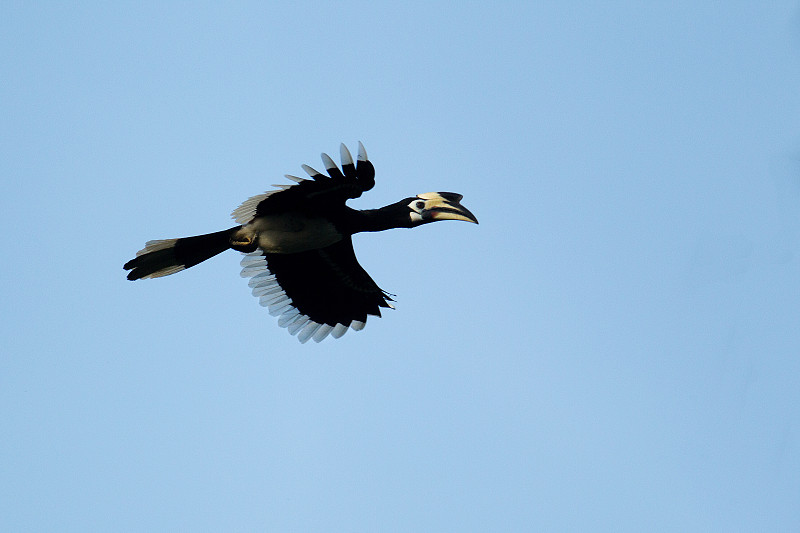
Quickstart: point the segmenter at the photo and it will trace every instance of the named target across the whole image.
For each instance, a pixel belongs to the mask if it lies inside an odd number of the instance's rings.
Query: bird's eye
[[[417,209],[423,209],[425,206],[425,202],[421,201],[417,201],[416,204]]]

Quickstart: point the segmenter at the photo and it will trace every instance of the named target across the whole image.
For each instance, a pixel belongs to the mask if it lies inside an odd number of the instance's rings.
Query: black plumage
[[[477,219],[460,204],[461,196],[455,193],[428,193],[408,198],[379,209],[355,210],[345,205],[348,199],[356,198],[374,186],[374,167],[367,158],[363,145],[359,144],[358,160],[355,164],[346,146],[341,146],[342,167],[341,171],[328,155],[321,154],[327,175],[303,164],[311,179],[288,176],[295,184],[252,197],[236,209],[232,215],[240,225],[223,231],[193,237],[152,241],[124,266],[130,280],[165,276],[193,266],[230,248],[247,254],[242,261],[242,276],[251,278],[249,284],[260,301],[274,315],[279,316],[279,323],[304,342],[311,338],[318,342],[330,335],[340,337],[349,329],[363,329],[368,315],[381,316],[380,308],[391,307],[392,298],[377,285],[357,261],[350,236],[356,233],[415,226],[438,220],[463,220],[477,223]]]

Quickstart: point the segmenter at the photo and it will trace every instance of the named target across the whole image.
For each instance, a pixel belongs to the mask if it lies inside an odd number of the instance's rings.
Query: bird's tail
[[[125,264],[123,268],[130,271],[126,279],[133,280],[160,277],[175,273],[198,264],[232,247],[229,238],[242,226],[238,226],[230,229],[208,234],[184,238],[148,241],[144,249],[137,252],[136,257]]]

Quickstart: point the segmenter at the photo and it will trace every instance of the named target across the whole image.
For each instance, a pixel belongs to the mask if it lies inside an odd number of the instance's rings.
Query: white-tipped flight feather
[[[347,148],[343,142],[340,146],[340,155],[342,166],[349,165],[353,165],[352,156]]]
[[[261,252],[255,251],[244,255],[241,261],[242,271],[240,276],[251,278],[247,285],[252,288],[253,295],[259,298],[259,303],[268,308],[270,315],[278,317],[278,326],[287,328],[290,334],[297,335],[300,342],[305,344],[310,338],[316,342],[320,342],[329,336],[340,339],[350,328],[357,331],[365,328],[365,322],[354,320],[349,325],[339,324],[333,326],[316,322],[306,315],[300,313],[290,298],[279,284],[276,276],[270,272],[265,256]],[[160,241],[153,246],[168,246]]]
[[[336,164],[328,154],[322,152],[321,157],[325,167],[329,172],[334,169],[338,168]]]
[[[321,173],[316,170],[308,165],[304,164],[300,167],[312,178],[316,176],[321,175]]]

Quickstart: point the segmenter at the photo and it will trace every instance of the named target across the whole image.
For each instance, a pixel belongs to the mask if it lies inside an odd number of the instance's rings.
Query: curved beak
[[[425,206],[421,214],[424,219],[428,219],[432,221],[445,220],[459,220],[478,224],[477,218],[466,208],[459,203],[464,196],[458,193],[444,192],[433,192],[417,195],[417,197],[426,201]]]

